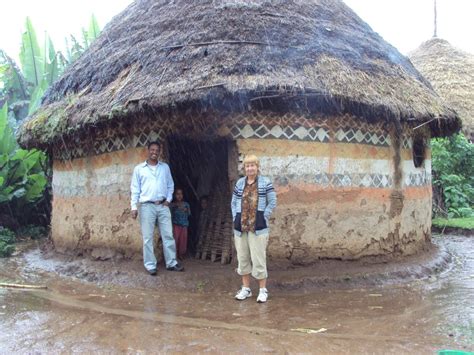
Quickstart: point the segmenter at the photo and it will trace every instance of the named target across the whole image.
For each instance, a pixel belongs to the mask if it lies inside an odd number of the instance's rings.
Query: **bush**
[[[463,217],[469,217],[474,216],[474,210],[472,204],[474,200],[474,145],[469,142],[464,135],[461,133],[448,138],[438,138],[432,140],[432,154],[433,184],[441,188],[443,192],[443,200],[446,207],[446,213],[448,218]]]
[[[42,238],[46,236],[47,236],[47,232],[46,228],[42,226],[32,225],[27,225],[18,229],[17,234],[20,238],[27,238],[35,240]]]
[[[15,246],[10,244],[6,244],[6,243],[0,241],[0,257],[8,257],[12,255],[15,250]]]
[[[0,226],[0,242],[3,242],[7,244],[14,244],[16,240],[16,237],[14,232],[6,228]]]
[[[14,252],[15,248],[14,244],[16,240],[16,238],[15,233],[10,230],[6,228],[0,227],[0,257],[7,257],[9,256]]]
[[[26,150],[19,148],[7,119],[7,109],[5,104],[0,110],[0,214],[9,214],[13,216],[21,223],[25,224],[33,220],[41,220],[44,208],[40,208],[41,203],[48,198],[46,189],[48,181],[46,174],[48,164],[46,155],[42,152],[37,150]]]

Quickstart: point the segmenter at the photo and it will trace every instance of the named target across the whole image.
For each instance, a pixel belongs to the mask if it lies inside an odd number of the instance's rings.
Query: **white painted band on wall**
[[[282,183],[291,181],[319,185],[323,187],[365,187],[388,188],[392,187],[393,167],[390,160],[370,159],[333,158],[331,162],[329,157],[285,156],[287,157],[260,157],[261,169],[262,174]],[[74,169],[69,171],[59,170],[54,170],[52,187],[54,196],[68,197],[73,196],[92,196],[112,194],[121,194],[128,195],[131,176],[135,164],[113,164],[108,166],[94,169],[90,167],[86,169]],[[431,161],[426,159],[423,168],[415,168],[412,160],[406,160],[402,162],[403,179],[403,186],[423,186],[431,183]]]
[[[108,166],[94,169],[91,167],[87,169],[76,169],[68,171],[61,171],[55,170],[53,173],[52,187],[54,196],[60,196],[64,197],[75,196],[88,196],[112,194],[117,194],[121,193],[126,194],[130,194],[130,183],[132,174],[135,164],[113,164]]]

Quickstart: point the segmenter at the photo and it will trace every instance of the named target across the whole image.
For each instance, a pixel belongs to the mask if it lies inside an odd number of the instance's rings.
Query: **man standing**
[[[140,215],[140,222],[143,241],[143,253],[144,265],[149,274],[154,276],[157,272],[157,262],[154,252],[153,239],[154,227],[158,223],[163,246],[163,251],[167,270],[174,271],[183,271],[184,269],[176,260],[176,247],[172,232],[172,228],[171,215],[169,205],[172,199],[174,188],[174,184],[169,167],[166,163],[159,161],[161,147],[158,142],[152,142],[148,144],[148,159],[134,168],[131,184],[131,215],[134,220],[138,215],[138,210],[137,206],[139,203]]]

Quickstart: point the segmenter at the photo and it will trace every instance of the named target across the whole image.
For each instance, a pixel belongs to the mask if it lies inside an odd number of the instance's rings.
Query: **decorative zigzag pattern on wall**
[[[332,142],[341,143],[370,145],[376,147],[390,147],[392,143],[390,136],[382,122],[371,124],[345,116],[333,118],[309,118],[303,115],[290,114],[280,115],[265,113],[256,113],[252,115],[244,114],[232,115],[224,118],[205,114],[195,119],[197,127],[193,127],[188,118],[183,116],[183,123],[176,118],[170,119],[158,118],[154,120],[144,118],[136,120],[132,125],[118,122],[113,128],[96,129],[93,133],[80,138],[76,137],[59,141],[53,147],[53,155],[56,160],[69,160],[88,156],[99,155],[116,151],[145,146],[150,142],[156,140],[165,140],[171,134],[181,134],[185,136],[193,130],[200,130],[204,136],[214,137],[220,132],[225,131],[230,139],[279,139],[327,143]],[[308,172],[311,182],[326,187],[367,187],[390,188],[393,182],[389,175],[381,174],[312,174]],[[431,175],[422,169],[419,173],[410,173],[404,179],[405,186],[423,186],[431,183]],[[412,145],[409,128],[405,127],[402,142],[402,149],[411,149]]]

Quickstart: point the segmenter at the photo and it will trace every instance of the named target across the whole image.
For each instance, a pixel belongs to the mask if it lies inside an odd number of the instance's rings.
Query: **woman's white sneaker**
[[[244,300],[247,298],[251,297],[252,295],[251,289],[247,287],[242,287],[235,296],[235,299],[240,300]]]
[[[266,288],[260,288],[258,297],[257,298],[257,302],[259,303],[263,303],[267,302],[268,296],[268,292]]]

